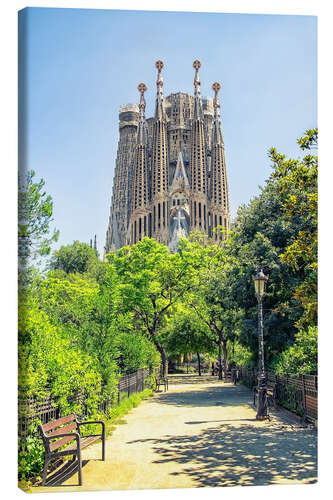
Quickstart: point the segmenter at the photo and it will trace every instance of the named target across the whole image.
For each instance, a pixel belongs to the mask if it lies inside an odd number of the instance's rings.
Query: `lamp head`
[[[262,268],[260,268],[257,273],[257,274],[253,276],[254,285],[255,289],[255,293],[258,299],[260,299],[264,296],[265,290],[265,285],[268,279],[268,275],[267,277],[263,272]]]

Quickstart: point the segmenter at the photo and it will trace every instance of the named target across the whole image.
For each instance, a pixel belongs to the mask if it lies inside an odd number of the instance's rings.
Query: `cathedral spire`
[[[146,102],[144,96],[145,91],[147,90],[147,86],[143,83],[138,84],[138,89],[140,93],[139,114],[138,132],[137,139],[137,143],[144,144],[146,137],[147,133],[146,128],[146,123],[145,114]]]
[[[148,220],[148,212],[147,207],[149,203],[148,194],[148,140],[147,127],[145,117],[145,110],[146,104],[144,94],[148,87],[143,83],[139,83],[138,88],[140,95],[138,131],[134,155],[133,168],[133,181],[131,199],[131,215],[130,220],[131,232],[130,239],[132,244],[136,243],[143,237],[149,235]]]
[[[163,85],[162,70],[164,64],[160,59],[154,64],[158,71],[157,78],[157,92],[155,114],[153,125],[152,144],[152,235],[159,241],[168,240],[168,187],[168,151],[167,130],[166,115],[164,109]]]
[[[156,61],[155,66],[156,67],[158,72],[157,75],[157,82],[156,80],[157,92],[156,102],[155,113],[155,118],[158,119],[164,119],[164,106],[163,85],[163,81],[162,70],[164,66],[164,65],[163,61],[160,60]]]
[[[201,62],[199,60],[195,60],[193,63],[193,68],[195,69],[194,84],[194,118],[202,118],[203,114],[202,113],[202,109],[201,90],[200,88],[201,84],[199,74],[199,70],[201,66]]]
[[[215,240],[221,239],[226,237],[226,233],[223,235],[217,233],[216,229],[219,225],[225,232],[229,229],[230,223],[229,207],[227,178],[226,173],[226,164],[224,150],[224,143],[221,129],[220,108],[218,93],[222,86],[216,81],[212,86],[214,93],[213,105],[214,109],[214,115],[212,136],[211,157],[211,176],[210,189],[211,217],[213,234],[212,235]]]
[[[214,110],[213,132],[212,141],[213,144],[222,144],[223,142],[222,134],[221,130],[220,113],[220,105],[219,100],[218,93],[221,88],[221,87],[220,83],[216,82],[211,86],[214,92],[213,106]]]
[[[206,156],[206,143],[204,119],[202,109],[202,103],[200,91],[200,80],[198,71],[201,66],[200,60],[194,60],[193,65],[195,70],[194,83],[194,106],[192,123],[191,128],[191,159],[190,163],[191,169],[191,191],[195,198],[191,203],[191,222],[192,230],[207,231],[207,179]]]

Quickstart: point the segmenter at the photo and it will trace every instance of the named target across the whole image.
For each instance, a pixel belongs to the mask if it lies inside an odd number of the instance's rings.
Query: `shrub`
[[[18,446],[18,476],[21,481],[27,481],[33,477],[38,476],[43,468],[44,460],[44,447],[42,441],[38,438],[36,430],[36,436],[28,436],[19,439]]]
[[[290,347],[279,355],[274,366],[275,373],[280,375],[287,374],[287,373],[297,375],[308,374],[317,372],[317,340],[318,334],[317,327],[309,327],[308,330],[300,330],[296,336],[295,343]]]

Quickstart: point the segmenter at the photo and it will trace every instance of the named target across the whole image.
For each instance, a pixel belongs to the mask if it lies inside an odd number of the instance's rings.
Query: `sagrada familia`
[[[119,116],[119,140],[109,220],[104,251],[105,254],[122,246],[135,244],[145,236],[151,237],[168,246],[171,252],[177,251],[179,238],[188,236],[190,232],[199,231],[218,241],[227,237],[227,232],[230,228],[229,199],[223,136],[221,128],[219,94],[221,86],[218,82],[213,83],[214,98],[201,98],[199,70],[201,64],[199,60],[194,60],[194,95],[180,92],[164,97],[162,71],[164,64],[160,60],[155,63],[157,70],[157,91],[154,117],[146,118],[145,113],[146,104],[144,94],[148,87],[143,83],[139,83],[140,104],[121,106]]]

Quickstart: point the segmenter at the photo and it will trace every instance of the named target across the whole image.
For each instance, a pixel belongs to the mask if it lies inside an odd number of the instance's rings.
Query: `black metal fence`
[[[19,436],[24,436],[35,432],[33,424],[37,421],[41,421],[44,424],[60,417],[60,411],[56,399],[51,397],[47,397],[41,401],[33,397],[28,399],[18,401],[18,432]],[[117,386],[117,403],[111,398],[101,400],[98,405],[98,410],[104,414],[108,408],[113,407],[123,399],[130,396],[131,394],[141,392],[148,387],[147,379],[149,375],[149,369],[142,368],[135,372],[124,376],[119,379]],[[82,412],[81,416],[87,416],[88,408],[85,402],[85,395],[82,393],[78,393],[68,397],[68,402],[81,404]]]
[[[317,375],[289,376],[291,375],[281,376],[277,375],[269,371],[267,375],[268,384],[275,386],[276,390],[277,403],[298,415],[302,416],[306,419],[313,421],[317,421],[318,415],[317,399],[318,387],[318,379]],[[244,381],[245,385],[252,388],[257,385],[257,370],[243,367],[239,367],[239,371],[240,379]]]

